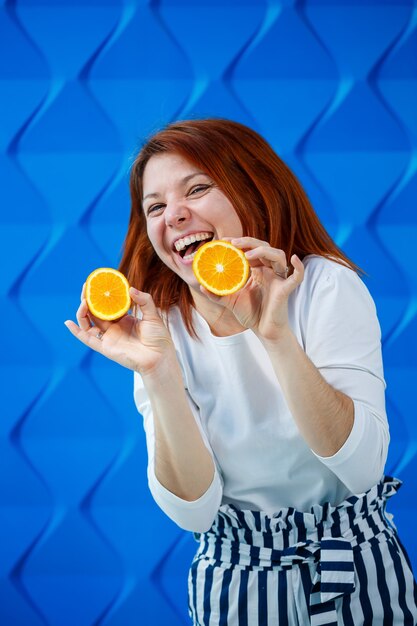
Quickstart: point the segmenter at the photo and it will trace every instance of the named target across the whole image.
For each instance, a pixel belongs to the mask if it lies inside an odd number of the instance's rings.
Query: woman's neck
[[[240,333],[246,330],[237,320],[231,311],[223,306],[212,301],[202,294],[191,289],[191,293],[194,301],[194,306],[198,313],[202,316],[209,326],[213,335],[218,336],[228,336]]]

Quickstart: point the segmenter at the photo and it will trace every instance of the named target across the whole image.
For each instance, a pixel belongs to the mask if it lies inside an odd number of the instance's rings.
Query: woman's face
[[[148,236],[156,253],[163,262],[186,282],[191,288],[198,289],[198,283],[192,270],[192,260],[197,249],[204,241],[226,237],[239,237],[243,235],[241,222],[232,204],[208,175],[176,153],[163,153],[151,157],[145,167],[143,177],[143,208],[146,218]]]

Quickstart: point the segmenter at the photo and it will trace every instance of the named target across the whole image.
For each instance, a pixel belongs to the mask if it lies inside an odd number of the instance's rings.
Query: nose
[[[190,216],[190,213],[188,208],[182,204],[178,203],[172,203],[167,205],[164,212],[165,220],[166,225],[171,228],[180,226],[183,222],[187,222]]]

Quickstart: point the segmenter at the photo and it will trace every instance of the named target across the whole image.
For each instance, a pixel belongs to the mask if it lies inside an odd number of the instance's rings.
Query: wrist
[[[268,353],[282,353],[291,348],[294,343],[294,341],[297,342],[296,338],[293,332],[289,326],[285,326],[279,330],[276,334],[267,336],[267,337],[259,335],[258,336],[259,339]]]
[[[174,346],[173,346],[161,354],[161,358],[150,367],[139,372],[147,390],[156,389],[160,388],[162,385],[166,385],[167,381],[173,382],[181,381],[182,386],[182,376],[180,367]]]

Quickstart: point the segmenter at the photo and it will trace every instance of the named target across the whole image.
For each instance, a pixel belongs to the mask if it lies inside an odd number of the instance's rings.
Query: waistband
[[[329,504],[315,505],[307,512],[301,512],[291,507],[279,509],[272,515],[260,511],[240,510],[232,505],[222,505],[211,528],[199,536],[200,545],[194,560],[205,559],[216,565],[228,568],[273,570],[288,569],[306,563],[315,563],[316,567],[310,600],[311,616],[321,614],[320,619],[324,619],[323,610],[327,609],[330,615],[335,613],[334,599],[354,590],[354,551],[362,550],[376,542],[385,541],[397,532],[391,516],[385,511],[386,501],[397,492],[402,483],[399,479],[386,476],[366,493],[352,496],[335,506]],[[320,620],[319,624],[331,623]]]

